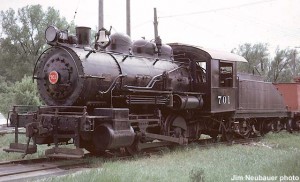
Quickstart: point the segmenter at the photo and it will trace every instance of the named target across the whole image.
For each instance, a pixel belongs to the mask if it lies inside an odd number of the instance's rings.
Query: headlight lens
[[[56,40],[57,38],[57,33],[60,31],[54,26],[50,26],[46,29],[45,33],[45,37],[47,41],[52,42]]]

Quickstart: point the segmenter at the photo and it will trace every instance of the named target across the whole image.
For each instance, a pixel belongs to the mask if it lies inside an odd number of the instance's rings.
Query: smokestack
[[[102,28],[103,26],[104,28],[104,24],[103,9],[103,0],[99,0],[98,15],[98,29]]]

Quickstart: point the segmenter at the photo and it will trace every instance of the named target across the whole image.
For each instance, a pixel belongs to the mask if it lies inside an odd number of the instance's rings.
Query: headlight
[[[50,26],[46,29],[45,33],[45,37],[48,42],[52,42],[56,40],[57,38],[57,34],[58,36],[59,30],[54,26]]]

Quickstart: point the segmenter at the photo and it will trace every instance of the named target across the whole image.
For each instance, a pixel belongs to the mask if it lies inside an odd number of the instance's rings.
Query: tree
[[[0,111],[3,113],[7,113],[10,108],[14,105],[40,105],[41,103],[39,99],[36,84],[32,82],[31,76],[23,76],[26,75],[32,75],[35,62],[39,56],[46,47],[46,41],[44,37],[44,32],[49,25],[53,25],[61,29],[66,29],[67,27],[71,27],[71,33],[74,33],[74,23],[67,23],[66,19],[60,16],[59,11],[51,7],[44,11],[40,5],[35,5],[31,6],[28,6],[21,8],[16,12],[12,9],[0,12],[1,31],[0,38]]]
[[[255,44],[253,45],[249,43],[244,43],[246,44],[240,45],[237,49],[233,49],[232,52],[239,55],[243,56],[248,62],[249,63],[238,63],[238,70],[239,72],[250,73],[258,74],[263,76],[266,74],[269,62],[268,59],[269,54],[268,51],[268,45],[266,44],[261,43]]]
[[[300,74],[300,59],[299,52],[295,49],[293,49],[292,52],[292,60],[290,65],[293,69],[292,68],[293,74],[293,79],[297,77],[299,78]]]
[[[32,81],[31,77],[27,76],[24,76],[22,80],[13,84],[11,83],[7,83],[3,77],[0,77],[0,86],[1,90],[0,95],[0,112],[6,115],[10,108],[11,109],[13,105],[40,105],[42,104],[39,98],[36,86]]]
[[[31,6],[27,6],[19,9],[17,13],[12,9],[5,11],[1,11],[0,16],[2,27],[1,51],[0,60],[0,75],[6,77],[10,81],[15,81],[19,80],[26,74],[31,75],[36,60],[41,53],[46,47],[46,42],[44,38],[44,33],[46,29],[49,25],[54,25],[61,29],[65,29],[68,27],[74,27],[74,23],[68,24],[65,18],[61,17],[59,11],[54,9],[55,8],[49,7],[45,12],[40,5],[33,5]]]
[[[267,77],[267,80],[271,82],[291,82],[293,78],[293,70],[297,70],[292,67],[296,66],[293,64],[294,54],[294,50],[285,49],[281,50],[278,47],[275,52],[275,56],[274,58],[271,62],[269,70]]]

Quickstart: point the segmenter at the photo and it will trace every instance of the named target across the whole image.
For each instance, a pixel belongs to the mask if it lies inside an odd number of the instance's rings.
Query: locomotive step
[[[67,148],[53,147],[53,148],[46,150],[45,153],[46,157],[53,158],[82,158],[84,155],[84,150],[79,148],[75,149]]]
[[[8,152],[15,152],[27,154],[32,154],[37,152],[37,146],[35,145],[29,145],[27,149],[27,144],[15,143],[10,143],[10,147],[6,149],[3,149],[3,151]]]

